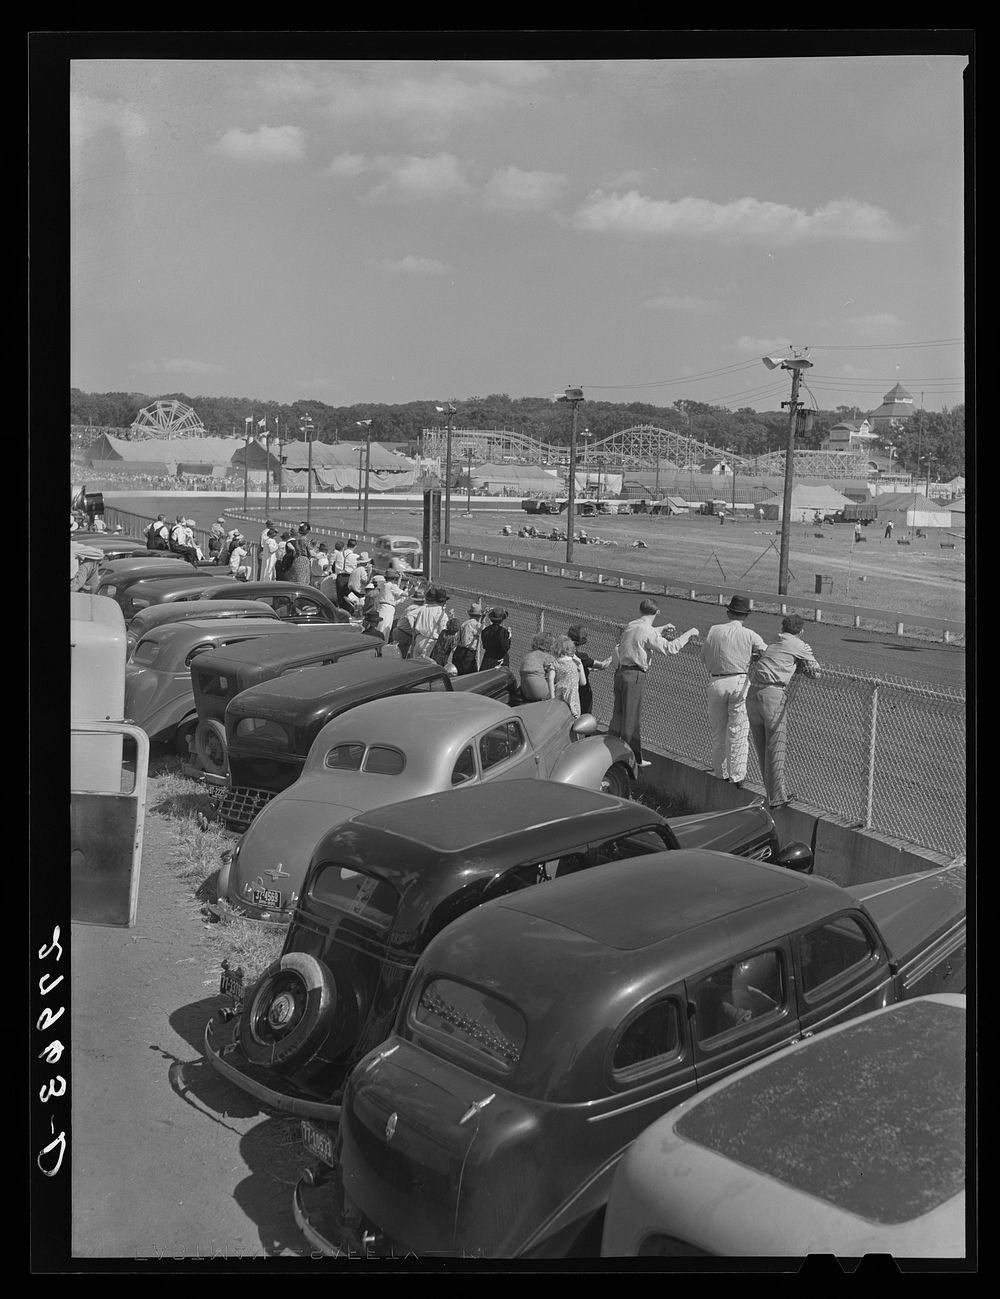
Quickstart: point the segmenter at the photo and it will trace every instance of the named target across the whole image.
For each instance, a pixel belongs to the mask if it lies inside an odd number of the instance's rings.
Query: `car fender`
[[[608,735],[599,735],[579,740],[567,747],[557,760],[549,776],[554,781],[573,784],[600,791],[602,778],[610,766],[617,764],[624,766],[633,778],[636,773],[635,758],[630,747],[617,737]]]
[[[135,719],[135,724],[145,731],[151,742],[165,742],[171,739],[180,725],[189,720],[197,720],[197,713],[194,707],[193,694],[189,692],[186,696],[171,701],[153,710],[143,719]]]

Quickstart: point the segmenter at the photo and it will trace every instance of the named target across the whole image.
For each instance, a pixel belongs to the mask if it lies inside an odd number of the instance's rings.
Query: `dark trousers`
[[[645,678],[645,673],[641,668],[619,666],[614,673],[614,701],[609,733],[618,736],[631,747],[637,761],[643,761],[640,734],[641,712]]]

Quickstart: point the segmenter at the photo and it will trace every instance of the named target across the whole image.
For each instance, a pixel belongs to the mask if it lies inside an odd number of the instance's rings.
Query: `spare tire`
[[[322,1043],[332,1023],[338,999],[336,986],[327,968],[316,958],[300,951],[284,955],[266,969],[248,995],[239,1023],[239,1043],[246,1057],[252,1064],[267,1067],[286,1067],[309,1058]]]
[[[228,750],[224,725],[214,719],[203,719],[198,722],[194,736],[196,753],[204,771],[216,775],[225,775],[228,771]]]

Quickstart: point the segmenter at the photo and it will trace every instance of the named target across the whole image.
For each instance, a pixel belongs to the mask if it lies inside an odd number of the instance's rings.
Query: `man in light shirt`
[[[708,717],[712,738],[713,771],[716,777],[741,786],[746,774],[749,743],[749,727],[746,704],[751,661],[768,647],[762,636],[743,625],[751,610],[750,601],[745,595],[734,595],[727,607],[727,623],[713,625],[706,635],[702,648],[702,659],[710,677],[708,689]]]
[[[772,808],[786,805],[791,799],[785,784],[786,733],[788,689],[796,674],[815,678],[820,676],[820,668],[809,645],[799,638],[804,625],[802,617],[790,615],[783,618],[780,636],[751,665],[747,709],[751,737],[763,774],[769,802]]]
[[[641,712],[645,678],[650,666],[652,653],[676,654],[693,638],[699,637],[698,629],[693,627],[679,637],[674,637],[675,627],[668,623],[658,628],[652,624],[660,609],[653,601],[646,599],[639,604],[640,617],[626,625],[617,648],[618,663],[614,677],[614,702],[609,734],[618,736],[633,749],[639,767],[647,767],[652,764],[643,757],[641,745]]]

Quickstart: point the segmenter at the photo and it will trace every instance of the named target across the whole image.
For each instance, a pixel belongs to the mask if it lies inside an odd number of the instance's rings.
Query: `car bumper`
[[[413,1259],[419,1257],[413,1251],[384,1238],[375,1226],[362,1221],[348,1222],[344,1209],[343,1185],[338,1167],[333,1169],[319,1163],[297,1182],[293,1194],[293,1214],[297,1225],[313,1250],[329,1257],[350,1259],[383,1258]]]
[[[341,1104],[319,1101],[294,1091],[279,1089],[273,1074],[254,1066],[247,1061],[239,1045],[237,1037],[238,1016],[225,1023],[217,1014],[207,1023],[204,1039],[205,1055],[210,1064],[218,1073],[263,1104],[280,1112],[295,1117],[316,1119],[335,1125],[340,1122]]]

